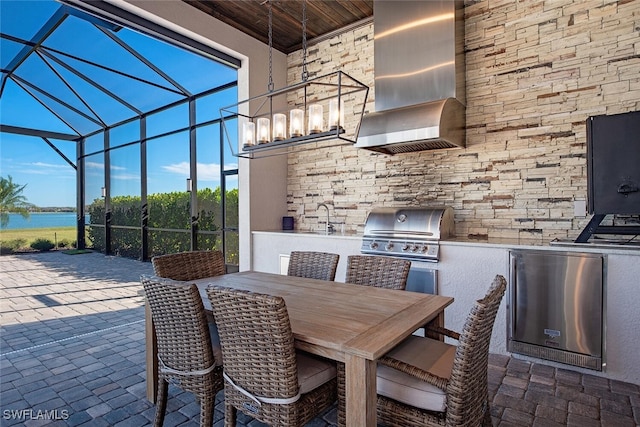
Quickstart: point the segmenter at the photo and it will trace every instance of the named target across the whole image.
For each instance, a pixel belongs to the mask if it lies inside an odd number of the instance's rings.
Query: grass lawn
[[[38,239],[46,239],[50,241],[54,244],[64,242],[68,245],[76,242],[76,227],[58,227],[54,228],[42,228],[16,229],[4,230],[0,231],[0,245],[13,247],[12,241],[21,243],[14,249],[29,248],[31,243]]]

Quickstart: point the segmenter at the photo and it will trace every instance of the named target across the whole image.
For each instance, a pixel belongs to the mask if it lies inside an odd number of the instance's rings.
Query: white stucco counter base
[[[361,236],[355,235],[332,234],[328,235],[310,232],[292,232],[280,231],[276,232],[252,232],[252,241],[252,270],[273,273],[280,273],[280,262],[281,256],[288,256],[291,251],[312,251],[327,252],[339,254],[340,258],[336,274],[336,281],[344,282],[346,274],[347,255],[360,254]]]
[[[607,255],[605,285],[605,370],[601,372],[515,354],[514,357],[636,384],[640,383],[640,248],[592,247],[581,245],[544,246],[507,243],[494,243],[466,241],[441,241],[440,246],[440,261],[429,266],[438,272],[438,294],[454,297],[455,302],[446,309],[445,317],[446,327],[460,331],[473,301],[482,297],[496,274],[503,275],[509,282],[509,252],[514,249],[530,249],[556,251],[595,252]],[[304,233],[276,231],[253,231],[252,236],[252,269],[266,272],[281,273],[281,258],[286,258],[293,250],[325,251],[340,254],[340,259],[336,277],[336,281],[344,281],[348,255],[360,254],[361,236],[355,235]],[[505,298],[498,312],[492,336],[490,352],[500,354],[507,354],[507,298]]]

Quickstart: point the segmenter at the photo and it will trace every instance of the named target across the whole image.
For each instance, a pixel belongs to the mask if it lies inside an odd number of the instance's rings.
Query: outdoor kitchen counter
[[[439,241],[441,246],[470,246],[482,248],[525,249],[568,251],[579,251],[612,254],[636,254],[640,256],[640,242],[624,245],[616,242],[606,241],[591,243],[577,243],[567,240],[557,240],[549,242],[544,242],[540,240],[526,239],[493,238],[485,240],[457,237],[450,237]],[[263,231],[254,231],[253,235],[299,237],[317,239],[354,240],[361,242],[363,234],[354,232],[337,232],[329,234],[318,231],[288,230],[265,230]]]
[[[640,353],[636,349],[636,343],[640,342],[640,309],[640,251],[640,246],[627,246],[599,244],[576,244],[572,242],[548,242],[506,239],[486,241],[457,238],[440,240],[440,258],[438,262],[419,262],[426,268],[437,270],[438,294],[454,297],[455,303],[446,309],[446,326],[451,329],[461,330],[469,310],[475,300],[481,298],[497,273],[509,279],[509,251],[514,250],[534,250],[574,252],[595,252],[607,255],[605,287],[606,297],[606,353],[607,367],[604,373],[548,362],[544,363],[619,380],[640,384]],[[252,236],[252,270],[285,274],[290,252],[295,250],[318,251],[340,254],[336,281],[344,282],[348,255],[360,254],[362,234],[346,234],[336,233],[328,235],[312,232],[274,230],[270,231],[253,231]],[[505,299],[499,309],[491,341],[490,352],[498,354],[507,354],[506,345],[507,315]],[[525,360],[526,356],[516,356]]]
[[[252,231],[252,263],[251,268],[256,271],[260,271],[272,273],[286,273],[290,251],[314,251],[335,253],[341,255],[335,280],[343,282],[346,274],[346,261],[348,255],[359,254],[363,235],[354,233],[346,234],[339,233],[328,234],[293,230],[289,231],[277,230],[273,231]]]
[[[253,231],[253,234],[274,234],[295,235],[315,237],[328,238],[347,238],[362,239],[362,233],[350,232],[341,232],[339,231],[328,234],[322,231],[289,230],[266,230],[264,231]]]
[[[567,240],[556,240],[548,242],[543,242],[538,240],[516,239],[503,239],[497,238],[486,240],[468,239],[455,237],[440,241],[440,246],[466,246],[515,249],[545,250],[556,251],[583,252],[593,252],[609,254],[635,254],[640,256],[640,240],[636,243],[622,244],[618,242],[605,241],[590,243],[577,243]]]

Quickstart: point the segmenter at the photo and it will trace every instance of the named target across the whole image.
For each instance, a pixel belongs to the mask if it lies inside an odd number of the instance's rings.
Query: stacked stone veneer
[[[588,222],[589,217],[575,217],[574,202],[587,199],[586,152],[586,118],[593,115],[621,113],[640,109],[640,0],[539,1],[527,0],[484,1],[465,1],[467,125],[466,148],[418,152],[390,156],[348,146],[298,151],[289,155],[288,195],[289,211],[300,229],[317,229],[324,216],[317,217],[317,203],[332,204],[331,219],[347,231],[362,231],[366,215],[373,207],[386,206],[449,205],[455,209],[456,235],[465,238],[516,238],[545,242],[554,238],[575,238]],[[307,67],[311,77],[340,69],[371,87],[365,111],[374,111],[373,23],[311,46],[307,55]],[[302,51],[289,55],[289,83],[300,81]]]

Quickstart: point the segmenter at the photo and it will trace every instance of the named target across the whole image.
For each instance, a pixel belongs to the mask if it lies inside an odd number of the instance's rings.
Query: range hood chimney
[[[374,30],[375,112],[366,114],[363,118],[355,146],[388,154],[447,148],[465,147],[465,126],[465,77],[463,1],[455,0],[428,1],[374,0]]]

